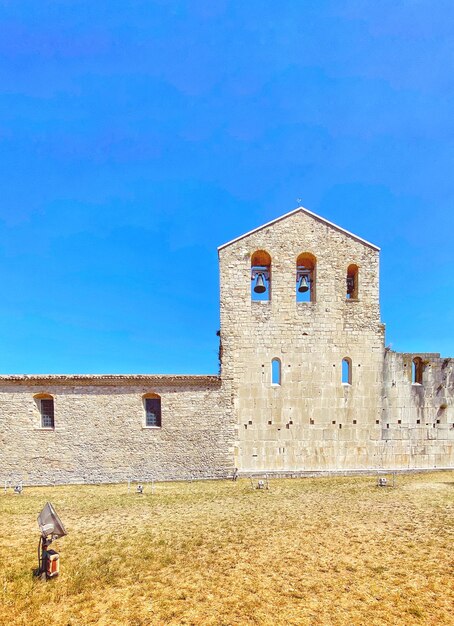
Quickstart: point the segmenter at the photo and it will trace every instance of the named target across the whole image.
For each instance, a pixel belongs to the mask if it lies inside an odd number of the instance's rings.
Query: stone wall
[[[231,475],[233,467],[233,432],[230,414],[220,379],[215,376],[76,376],[72,377],[58,376],[5,376],[0,378],[0,445],[1,451],[0,480],[22,481],[27,484],[106,482],[126,481],[130,478],[142,480],[159,479],[214,478]],[[146,428],[143,395],[151,392],[161,395],[162,428]],[[55,429],[41,429],[41,417],[35,395],[43,393],[53,395],[55,410]]]
[[[454,359],[441,358],[439,354],[430,353],[404,354],[386,351],[385,358],[383,415],[382,426],[381,463],[403,469],[420,468],[454,467]],[[422,384],[413,383],[412,364],[415,358],[420,358],[422,363]]]

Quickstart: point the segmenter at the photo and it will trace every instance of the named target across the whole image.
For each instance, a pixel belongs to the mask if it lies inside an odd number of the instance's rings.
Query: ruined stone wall
[[[125,481],[129,478],[147,480],[223,477],[231,474],[233,467],[233,433],[229,409],[219,377],[124,376],[100,377],[8,377],[0,377],[0,480],[22,481],[26,484],[101,482]],[[146,428],[143,395],[151,392],[161,395],[162,428]],[[55,426],[53,430],[42,429],[39,407],[33,396],[42,392],[54,396]]]
[[[383,465],[402,469],[454,467],[454,359],[440,358],[439,354],[428,353],[404,354],[386,351],[385,357],[382,438],[380,454]],[[413,382],[412,364],[414,357],[420,357],[422,364],[422,379],[420,384]]]
[[[377,463],[376,450],[381,434],[384,342],[384,328],[380,321],[379,300],[378,250],[340,230],[303,212],[297,212],[232,243],[219,250],[221,281],[221,336],[223,348],[222,381],[230,386],[237,423],[237,441],[235,463],[241,471],[299,471],[368,468]],[[250,262],[252,253],[263,249],[272,256],[270,302],[251,302]],[[316,302],[296,302],[296,261],[299,254],[312,253],[316,258]],[[350,263],[359,266],[359,297],[355,300],[346,300],[346,273]],[[282,380],[279,386],[271,385],[271,361],[275,356],[282,360]],[[352,385],[343,384],[341,378],[342,360],[345,356],[352,360]]]

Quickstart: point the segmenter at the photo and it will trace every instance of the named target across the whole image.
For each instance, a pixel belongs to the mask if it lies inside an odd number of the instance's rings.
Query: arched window
[[[316,298],[316,257],[310,253],[303,253],[298,256],[296,264],[296,298],[297,302],[315,302]]]
[[[347,357],[345,357],[342,361],[342,383],[351,385],[352,383],[352,364],[351,360]]]
[[[414,357],[412,364],[412,383],[421,385],[423,381],[423,363],[421,357]]]
[[[275,385],[281,385],[281,362],[279,358],[273,358],[271,363],[272,371],[272,384]]]
[[[150,393],[143,396],[145,412],[145,426],[150,428],[155,427],[161,427],[161,399],[159,395],[152,393]]]
[[[48,394],[38,394],[34,396],[34,398],[37,404],[41,417],[41,428],[54,429],[55,427],[54,401],[54,397]]]
[[[266,251],[260,250],[253,253],[251,257],[251,299],[254,301],[267,301],[271,299],[271,257]]]
[[[358,266],[354,264],[349,265],[347,270],[346,285],[346,299],[358,299]]]

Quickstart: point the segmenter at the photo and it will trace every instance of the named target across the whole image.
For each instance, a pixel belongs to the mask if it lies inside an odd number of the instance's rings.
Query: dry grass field
[[[0,623],[11,625],[158,625],[162,624],[227,625],[368,625],[454,624],[454,472],[398,476],[397,488],[377,488],[373,477],[272,479],[269,491],[253,490],[248,480],[156,484],[154,494],[127,493],[126,485],[26,488],[23,495],[0,494],[0,594]],[[36,517],[47,500],[51,500],[70,533],[54,545],[61,555],[61,576],[45,583],[33,578],[38,537]]]

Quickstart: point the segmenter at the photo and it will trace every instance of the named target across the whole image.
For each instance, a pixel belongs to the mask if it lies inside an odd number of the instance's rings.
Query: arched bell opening
[[[358,276],[359,272],[357,264],[350,264],[347,269],[346,286],[346,299],[358,299]]]
[[[253,253],[251,257],[251,301],[266,301],[271,299],[271,257],[265,250],[260,250]]]
[[[316,257],[310,253],[303,253],[298,256],[296,266],[296,298],[297,302],[315,302],[316,296]]]
[[[415,357],[412,362],[412,383],[422,385],[423,379],[423,360],[419,357]]]

